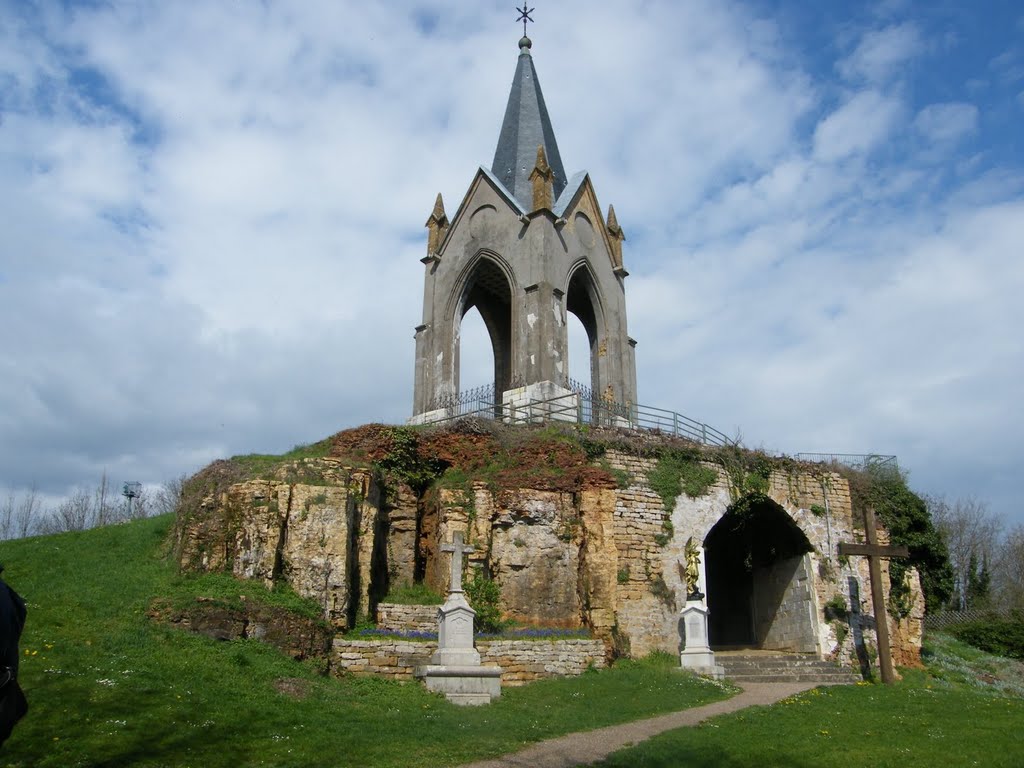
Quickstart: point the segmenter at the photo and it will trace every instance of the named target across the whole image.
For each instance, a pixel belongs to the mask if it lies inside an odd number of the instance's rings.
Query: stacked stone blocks
[[[514,686],[545,678],[580,675],[589,668],[605,668],[605,643],[594,639],[566,639],[532,640],[495,639],[477,641],[476,646],[484,666],[502,668],[501,684]],[[431,656],[437,649],[437,641],[417,641],[397,639],[352,639],[342,636],[334,640],[331,663],[334,674],[345,673],[375,675],[395,680],[412,680],[416,667],[428,664]]]

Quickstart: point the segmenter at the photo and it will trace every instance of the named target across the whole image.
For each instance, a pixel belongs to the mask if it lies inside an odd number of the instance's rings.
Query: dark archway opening
[[[499,266],[487,258],[481,258],[466,284],[460,322],[472,308],[477,310],[486,328],[493,354],[493,381],[495,401],[501,402],[501,393],[510,388],[512,376],[512,332],[511,287],[507,278]],[[461,355],[461,340],[460,336],[460,359]],[[464,384],[460,380],[459,388]]]
[[[807,553],[813,549],[803,532],[780,506],[765,496],[748,496],[733,505],[708,534],[704,543],[709,615],[709,639],[712,646],[719,649],[741,647],[798,652],[816,652],[816,621]]]

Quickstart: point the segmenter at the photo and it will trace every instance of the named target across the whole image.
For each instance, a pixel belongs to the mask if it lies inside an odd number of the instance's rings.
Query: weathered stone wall
[[[393,498],[388,499],[386,511],[386,552],[389,583],[393,585],[412,585],[415,580],[416,554],[417,550],[417,521],[419,510],[419,498],[407,485],[399,485],[395,491]]]
[[[923,638],[925,609],[925,600],[921,586],[919,573],[914,569],[907,571],[907,579],[911,597],[909,615],[899,620],[890,617],[890,632],[893,663],[899,666],[918,668],[922,667],[921,652]],[[888,577],[888,568],[886,568],[886,577]]]
[[[791,652],[816,653],[817,649],[814,643],[807,640],[814,635],[815,623],[815,611],[809,583],[808,556],[800,556],[779,561],[769,568],[757,569],[754,574],[754,604],[756,633],[763,648]]]
[[[332,674],[347,673],[377,675],[396,680],[411,680],[416,667],[429,663],[430,656],[437,648],[437,643],[428,641],[423,642],[395,639],[351,639],[345,636],[339,636],[334,639],[331,660]]]
[[[478,640],[476,646],[484,666],[498,666],[502,668],[501,684],[513,686],[548,677],[580,675],[590,667],[605,668],[605,645],[598,639],[554,639],[550,640]],[[437,648],[436,642],[383,639],[363,640],[339,637],[334,640],[332,659],[333,673],[371,674],[397,680],[411,680],[417,666],[428,664],[430,657]]]
[[[614,469],[626,472],[630,478],[629,487],[615,491],[614,528],[614,542],[617,558],[615,608],[619,636],[628,639],[630,654],[642,657],[657,649],[675,653],[679,651],[678,613],[685,601],[685,587],[681,587],[678,575],[666,571],[674,565],[665,559],[665,550],[672,542],[666,522],[669,518],[661,498],[648,484],[647,475],[656,465],[656,461],[629,455],[618,451],[608,451],[606,458]],[[660,537],[669,537],[667,546],[659,544]]]
[[[401,633],[408,632],[437,632],[439,624],[438,619],[439,605],[407,605],[388,603],[380,603],[377,607],[377,627],[382,630]]]
[[[370,616],[388,587],[420,579],[442,594],[447,588],[451,557],[439,548],[460,530],[476,550],[468,556],[467,580],[480,570],[498,582],[506,616],[524,624],[572,628],[586,626],[609,647],[640,657],[658,649],[675,654],[680,648],[678,613],[686,596],[682,573],[685,543],[691,537],[701,544],[740,494],[729,475],[716,464],[708,464],[718,478],[699,499],[681,495],[668,512],[647,479],[656,461],[610,449],[603,459],[629,477],[628,488],[585,488],[574,493],[524,488],[496,491],[481,481],[464,488],[440,488],[420,498],[404,485],[385,491],[371,471],[346,467],[332,459],[305,460],[281,471],[278,479],[242,482],[203,502],[203,512],[184,522],[179,533],[181,560],[186,567],[226,571],[269,583],[281,577],[323,607],[325,617],[342,630],[358,614]],[[850,578],[859,586],[859,607],[866,616],[873,613],[864,558],[837,558],[839,541],[863,541],[863,531],[854,527],[847,480],[829,471],[772,471],[765,493],[806,537],[812,550],[799,560],[799,579],[780,579],[761,633],[769,646],[802,650],[847,661],[855,658],[852,634],[824,616],[824,605],[838,596],[850,604]],[[893,626],[893,641],[904,664],[918,659],[922,602],[907,619]],[[706,572],[701,573],[701,590],[707,594]],[[392,622],[385,608],[376,619]]]
[[[324,617],[335,624],[343,624],[349,607],[348,600],[349,525],[354,504],[350,504],[350,487],[296,485],[291,488],[290,503],[286,509],[286,518],[282,521],[283,535],[280,551],[280,570],[298,594],[314,599],[324,610]]]
[[[462,531],[467,541],[477,548],[467,557],[471,571],[483,571],[500,585],[505,616],[520,623],[552,627],[575,628],[582,626],[580,583],[582,531],[576,495],[568,493],[532,490],[501,491],[495,494],[484,483],[476,483],[470,491],[459,489],[442,489],[437,496],[437,525],[431,529],[431,540],[426,546],[435,556],[428,560],[425,580],[435,591],[444,592],[448,586],[451,555],[440,551],[440,542],[451,540],[455,531]],[[594,495],[587,497],[593,506]]]
[[[369,471],[347,467],[335,460],[323,458],[295,462],[278,469],[279,480],[254,480],[232,485],[225,492],[203,499],[199,512],[179,524],[178,538],[179,559],[183,568],[213,571],[228,570],[241,578],[259,579],[270,587],[275,578],[285,578],[299,595],[315,600],[323,609],[325,619],[343,629],[357,606],[365,613],[369,604],[369,589],[376,528],[382,515],[380,490]],[[303,482],[295,478],[316,478],[317,483]]]
[[[485,665],[502,667],[502,685],[517,685],[544,678],[560,676],[578,676],[590,668],[605,668],[605,643],[596,639],[510,640],[478,640],[477,648]]]

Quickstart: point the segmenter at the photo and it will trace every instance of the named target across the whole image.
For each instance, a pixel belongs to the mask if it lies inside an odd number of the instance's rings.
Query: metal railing
[[[428,419],[426,423],[437,424],[467,418],[479,418],[502,421],[508,424],[519,425],[551,421],[572,422],[582,425],[607,426],[679,437],[703,444],[723,447],[737,445],[738,441],[709,425],[674,411],[649,406],[624,404],[598,395],[589,387],[572,379],[564,381],[569,392],[543,400],[524,399],[499,402],[494,385],[484,385],[461,391],[457,394],[439,397],[434,400],[434,411],[445,410],[445,415]],[[796,459],[820,463],[834,463],[861,470],[899,471],[896,455],[869,454],[817,453],[803,452],[795,455]]]
[[[434,399],[431,410],[445,410],[450,414],[449,418],[457,418],[471,414],[477,415],[489,408],[493,411],[496,401],[494,384],[475,387],[455,394],[441,395]],[[492,412],[488,418],[500,418],[500,408],[498,412]]]
[[[507,402],[497,402],[494,386],[477,387],[447,398],[438,398],[435,402],[436,410],[445,410],[445,416],[430,418],[427,423],[436,424],[468,418],[500,419],[506,423],[519,425],[552,421],[571,422],[583,425],[604,426],[651,432],[684,438],[708,445],[724,446],[736,444],[726,434],[704,423],[673,411],[648,406],[622,404],[609,399],[596,396],[590,388],[570,380],[569,392],[546,399],[511,399]]]
[[[946,611],[925,615],[924,624],[926,630],[938,631],[958,624],[996,619],[1010,619],[1015,614],[1011,611],[992,609],[968,609],[961,611]]]
[[[801,460],[819,463],[833,463],[859,470],[878,469],[889,471],[899,472],[897,457],[893,455],[869,454],[806,453],[796,453],[795,458]]]

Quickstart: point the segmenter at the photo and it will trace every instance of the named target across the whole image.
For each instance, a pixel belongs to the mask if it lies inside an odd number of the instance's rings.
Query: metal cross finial
[[[528,8],[525,0],[522,8],[516,8],[520,15],[516,22],[522,21],[524,25],[524,37],[526,36],[527,22],[534,22],[530,15],[536,8]]]

